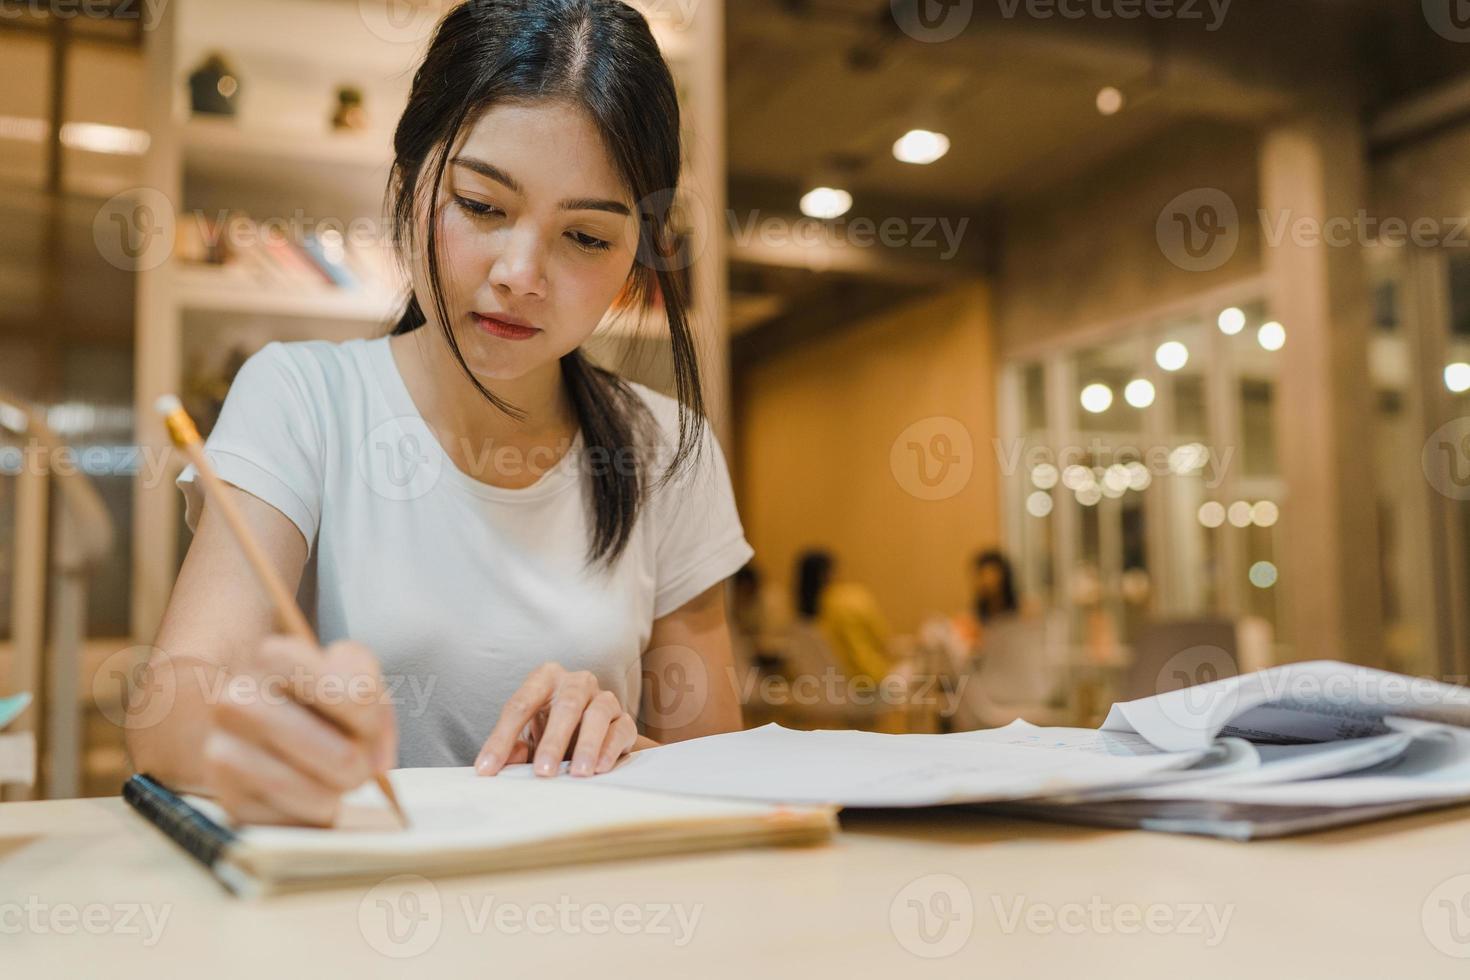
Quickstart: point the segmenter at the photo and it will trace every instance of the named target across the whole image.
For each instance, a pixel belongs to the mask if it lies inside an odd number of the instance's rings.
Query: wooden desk
[[[1136,832],[1097,831],[934,811],[905,816],[845,813],[843,834],[831,845],[809,849],[744,851],[508,874],[407,882],[246,902],[231,898],[195,863],[113,798],[0,805],[0,967],[5,977],[387,977],[413,969],[427,976],[640,978],[800,977],[1133,978],[1464,978],[1470,971],[1470,810],[1457,809],[1287,841],[1241,844]],[[917,909],[927,909],[928,939],[917,931]]]

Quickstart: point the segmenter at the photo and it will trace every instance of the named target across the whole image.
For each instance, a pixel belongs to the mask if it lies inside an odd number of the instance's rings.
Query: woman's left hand
[[[613,692],[601,690],[595,675],[586,671],[569,672],[556,663],[546,663],[534,670],[506,703],[495,726],[480,751],[474,768],[479,775],[494,775],[505,765],[533,761],[536,775],[556,775],[563,759],[571,758],[571,775],[584,776],[609,771],[625,753],[654,744],[638,735],[635,718],[627,713]]]

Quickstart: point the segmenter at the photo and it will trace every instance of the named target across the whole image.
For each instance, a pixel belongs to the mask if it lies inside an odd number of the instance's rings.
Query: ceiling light
[[[915,129],[910,131],[893,144],[893,155],[901,162],[918,165],[932,164],[946,155],[950,148],[950,139],[944,134],[921,129]]]

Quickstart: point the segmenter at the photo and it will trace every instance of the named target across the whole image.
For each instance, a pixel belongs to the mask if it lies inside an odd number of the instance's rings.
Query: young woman
[[[411,278],[412,297],[391,336],[365,341],[270,344],[248,361],[236,379],[206,449],[283,576],[302,591],[327,649],[272,635],[271,606],[188,470],[180,478],[195,535],[163,621],[151,667],[172,698],[169,710],[128,732],[134,763],[166,781],[212,793],[238,820],[328,825],[345,793],[385,766],[473,765],[486,776],[511,763],[533,762],[538,775],[603,773],[634,748],[738,728],[722,583],[750,558],[720,449],[704,417],[686,300],[672,271],[667,207],[680,172],[680,122],[674,84],[643,16],[617,0],[471,0],[446,14],[416,75],[397,133],[390,195],[396,242]],[[670,328],[677,398],[665,397],[592,365],[580,349],[619,295],[646,309],[659,296]],[[644,676],[670,681],[640,697]]]

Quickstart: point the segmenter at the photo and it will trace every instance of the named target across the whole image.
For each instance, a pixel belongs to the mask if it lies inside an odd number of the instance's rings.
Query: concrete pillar
[[[1356,119],[1344,112],[1287,121],[1266,132],[1260,151],[1263,258],[1270,313],[1287,328],[1279,378],[1277,421],[1278,461],[1288,486],[1282,522],[1283,637],[1296,659],[1333,658],[1372,666],[1383,664],[1380,561],[1371,454],[1373,396],[1366,363],[1372,310],[1356,216],[1366,203],[1364,136]]]

